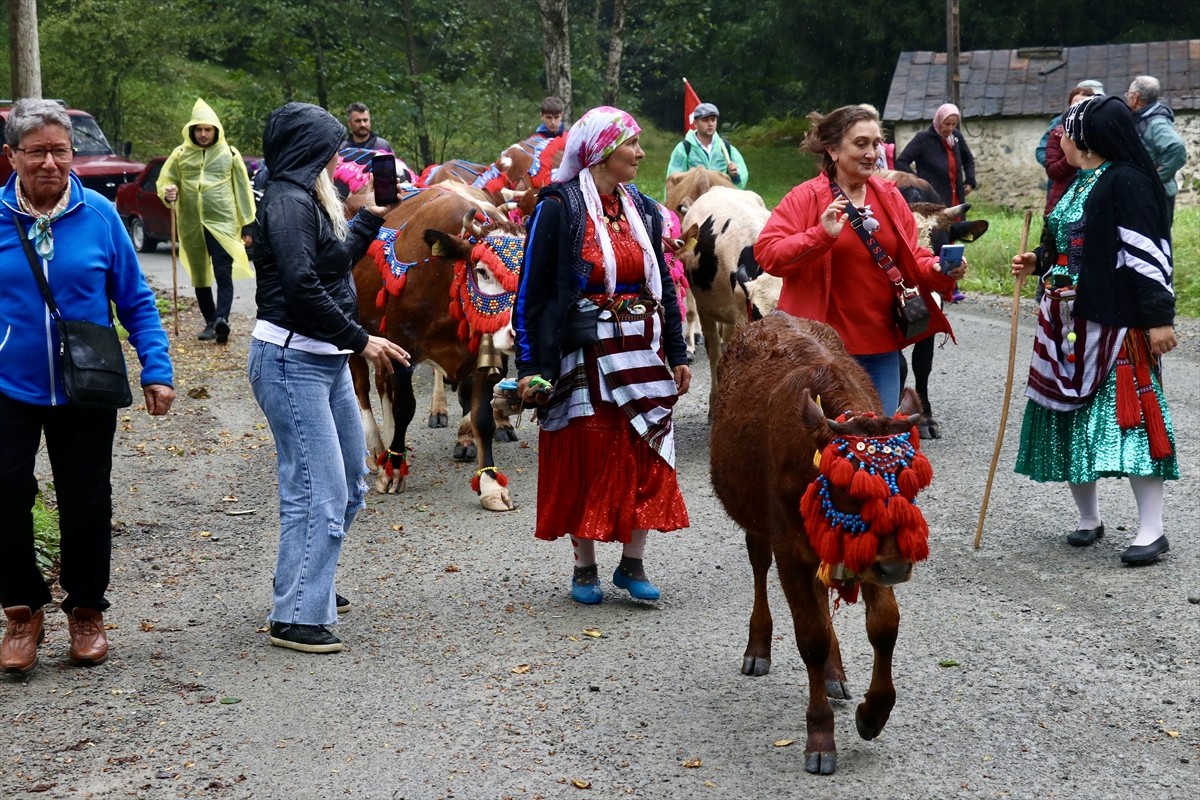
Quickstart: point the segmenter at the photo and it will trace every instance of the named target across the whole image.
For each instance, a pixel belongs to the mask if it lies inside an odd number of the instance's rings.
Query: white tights
[[[1164,492],[1164,481],[1157,477],[1130,476],[1129,480],[1138,506],[1139,514],[1139,528],[1132,545],[1139,546],[1147,545],[1158,539],[1163,533],[1162,519]],[[1078,511],[1080,529],[1092,529],[1102,524],[1099,508],[1097,486],[1095,481],[1081,484],[1069,483],[1069,487]]]

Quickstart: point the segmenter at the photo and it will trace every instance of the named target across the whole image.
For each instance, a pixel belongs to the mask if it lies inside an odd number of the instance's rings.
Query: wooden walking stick
[[[1023,274],[1016,276],[1012,300],[1010,342],[1006,383],[1003,397],[1001,417],[981,508],[973,547],[978,550],[981,545],[982,533],[994,477],[1000,454],[1006,426],[1014,375],[1018,325],[1019,303],[1025,277]],[[1028,209],[1025,212],[1018,253],[1022,254],[1026,252],[1032,216],[1032,211]]]
[[[177,338],[180,332],[179,325],[178,287],[176,253],[177,234],[176,229],[176,205],[173,201],[170,205],[170,252],[172,271],[173,293],[173,302],[174,334]]]

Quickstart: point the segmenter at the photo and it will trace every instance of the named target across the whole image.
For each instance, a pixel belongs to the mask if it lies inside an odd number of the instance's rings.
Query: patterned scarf
[[[639,133],[641,129],[628,113],[609,106],[601,106],[590,110],[572,127],[567,139],[561,165],[555,172],[555,181],[564,182],[578,176],[587,213],[594,225],[602,254],[607,294],[614,295],[616,267],[611,241],[605,222],[599,193],[588,168],[603,162],[622,144]],[[642,247],[647,288],[655,300],[660,300],[662,288],[654,249],[640,214],[624,185],[618,184],[616,191],[633,235]]]
[[[68,182],[61,196],[50,212],[44,214],[34,209],[32,205],[23,192],[20,181],[17,181],[16,190],[18,206],[21,211],[34,218],[34,223],[30,226],[27,236],[34,244],[35,251],[45,260],[51,260],[54,255],[54,238],[50,223],[65,212],[70,199],[70,183]]]

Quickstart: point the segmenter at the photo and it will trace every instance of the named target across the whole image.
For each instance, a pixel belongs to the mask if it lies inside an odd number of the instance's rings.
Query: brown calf
[[[918,447],[916,394],[907,389],[896,418],[882,418],[878,399],[866,372],[847,354],[835,330],[823,324],[776,313],[741,328],[728,345],[720,366],[720,391],[716,399],[710,441],[711,475],[716,494],[733,520],[744,529],[756,588],[742,673],[757,676],[769,672],[773,624],[767,598],[767,575],[773,559],[792,614],[797,644],[810,678],[805,768],[809,773],[830,774],[837,768],[833,712],[829,697],[850,698],[829,606],[829,588],[836,588],[848,602],[856,600],[859,587],[865,600],[867,633],[876,654],[870,686],[855,715],[858,734],[869,741],[880,734],[896,701],[890,666],[898,629],[899,611],[891,586],[909,579],[914,562],[928,556],[928,528],[912,500],[933,474]]]

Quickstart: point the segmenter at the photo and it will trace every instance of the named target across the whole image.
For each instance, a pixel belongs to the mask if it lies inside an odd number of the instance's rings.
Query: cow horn
[[[970,203],[961,203],[961,204],[945,209],[945,214],[952,218],[964,217],[965,215],[970,208]]]
[[[465,212],[463,217],[462,224],[461,235],[466,235],[469,231],[475,238],[481,238],[485,235],[481,226],[474,220],[479,211],[472,207]]]

